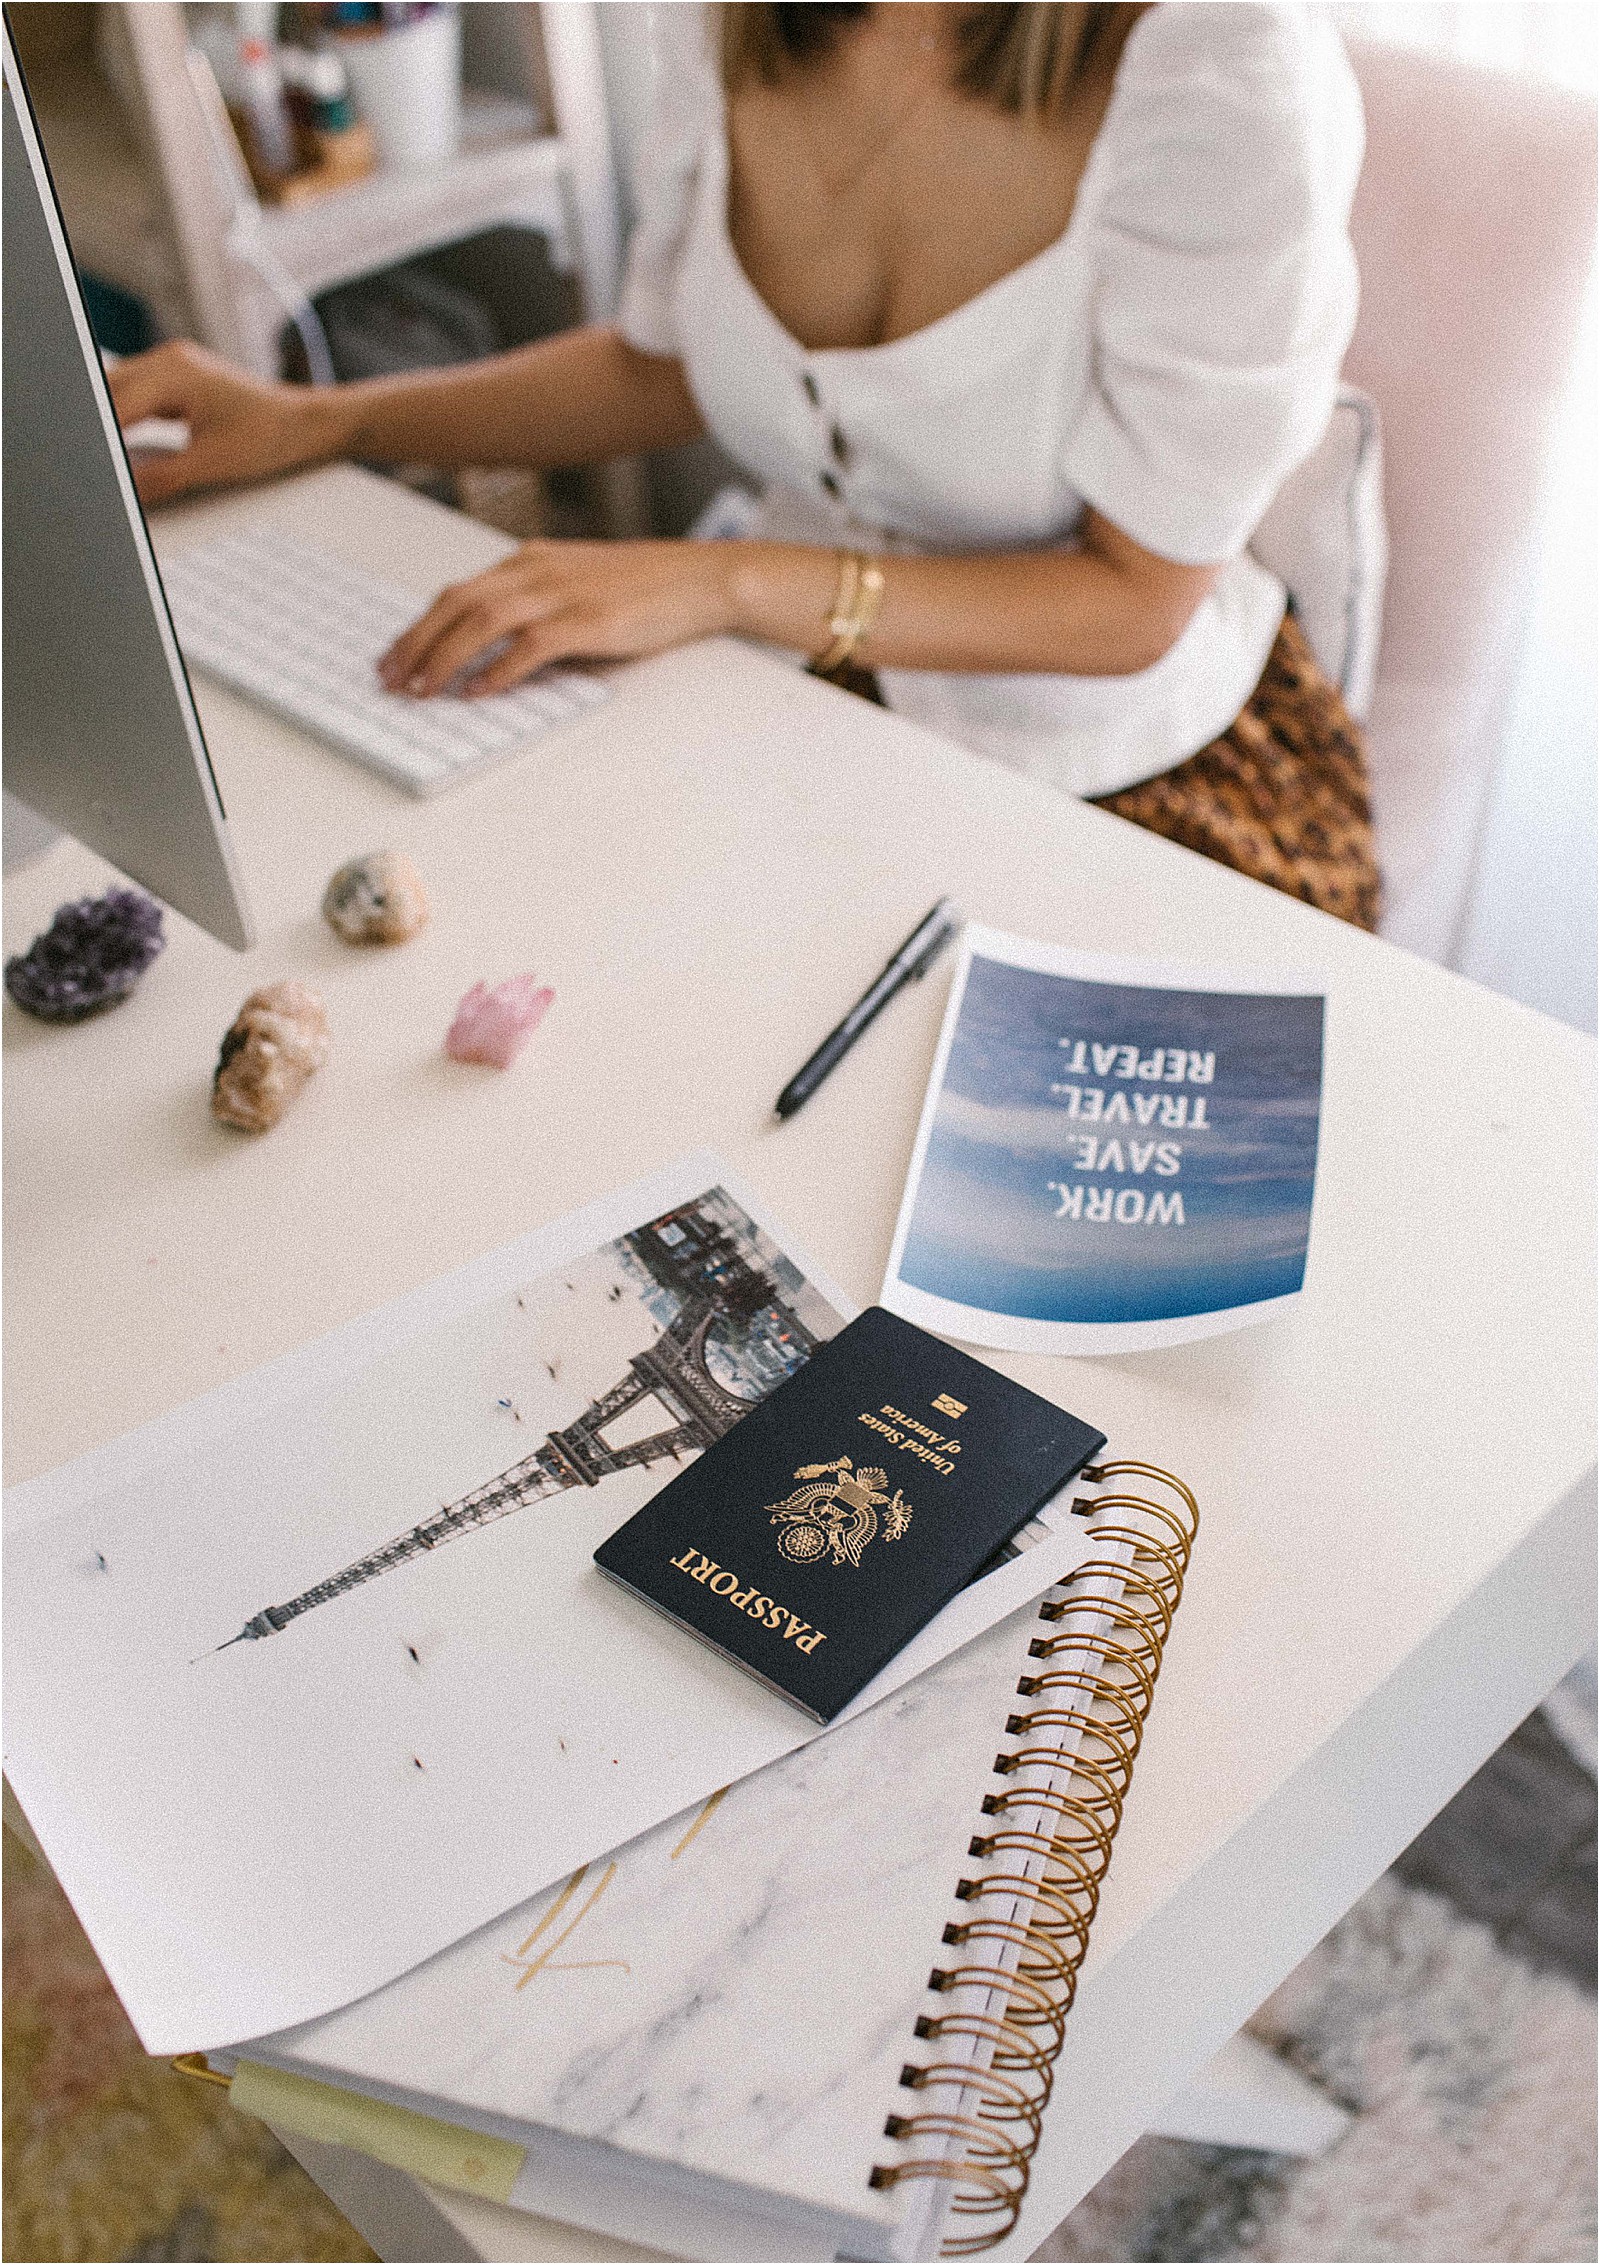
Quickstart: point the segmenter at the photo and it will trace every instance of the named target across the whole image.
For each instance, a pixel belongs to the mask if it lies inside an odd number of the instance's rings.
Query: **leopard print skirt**
[[[1167,772],[1095,800],[1096,805],[1367,930],[1377,927],[1381,896],[1361,734],[1336,688],[1320,669],[1297,622],[1288,614],[1281,625],[1262,677],[1248,703],[1227,732]],[[827,679],[881,705],[882,695],[872,671],[847,662]]]
[[[1175,768],[1096,800],[1096,805],[1363,928],[1376,929],[1381,896],[1361,734],[1336,688],[1320,669],[1297,622],[1289,614],[1280,628],[1263,674],[1246,707],[1226,732]]]

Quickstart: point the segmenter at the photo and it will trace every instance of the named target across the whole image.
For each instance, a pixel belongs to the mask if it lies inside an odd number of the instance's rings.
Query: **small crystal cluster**
[[[457,1060],[483,1063],[503,1069],[510,1067],[554,1000],[555,993],[530,974],[520,974],[491,987],[476,982],[462,998],[445,1039],[445,1051]]]
[[[322,913],[338,935],[347,943],[388,945],[409,940],[428,924],[430,909],[421,875],[411,858],[401,851],[383,850],[350,860],[336,871],[329,883],[322,902]]]
[[[5,987],[18,1006],[43,1020],[76,1022],[125,1000],[164,945],[161,908],[148,895],[130,888],[115,888],[98,898],[87,898],[60,906],[47,930],[36,937],[26,953],[9,959],[4,968]]]
[[[221,1121],[250,1133],[265,1131],[278,1122],[314,1072],[326,1062],[329,1050],[329,1025],[325,1004],[316,992],[296,981],[286,979],[250,993],[223,1039],[213,1082],[212,1113]]]

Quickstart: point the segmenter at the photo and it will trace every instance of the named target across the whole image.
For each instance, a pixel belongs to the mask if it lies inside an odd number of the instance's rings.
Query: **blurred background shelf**
[[[376,173],[359,182],[289,209],[257,208],[260,243],[310,298],[333,286],[502,225],[528,227],[545,235],[556,268],[583,277],[586,310],[607,311],[615,295],[615,254],[602,240],[584,260],[571,206],[569,151],[560,137],[488,141],[472,147],[471,124],[475,103],[468,95],[462,154],[438,167],[401,174]]]
[[[174,0],[73,7],[41,0],[17,12],[16,35],[80,267],[149,308],[153,335],[191,336],[264,377],[362,374],[339,364],[336,329],[318,303],[327,292],[443,255],[433,297],[470,286],[487,307],[486,327],[419,360],[456,360],[613,313],[619,276],[619,206],[594,0],[464,8],[462,145],[455,157],[413,172],[381,171],[293,206],[271,207],[257,196],[187,11]],[[611,467],[598,481],[601,517],[612,532],[635,531],[642,520],[637,468]]]

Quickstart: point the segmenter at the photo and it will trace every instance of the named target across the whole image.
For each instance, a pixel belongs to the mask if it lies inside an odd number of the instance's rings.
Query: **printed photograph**
[[[1322,998],[1164,989],[1077,979],[972,956],[898,1273],[906,1284],[959,1305],[1035,1321],[1094,1324],[1145,1322],[1224,1311],[1291,1294],[1303,1283],[1317,1151],[1323,1024]]]
[[[725,1187],[680,1183],[665,1203],[610,1198],[601,1231],[575,1246],[567,1222],[528,1239],[528,1261],[372,1355],[329,1350],[311,1387],[258,1391],[245,1414],[163,1450],[12,1537],[7,1573],[23,1602],[8,1687],[14,1760],[37,1806],[41,1782],[74,1784],[73,1819],[57,1836],[85,1923],[150,2051],[276,2030],[381,1984],[554,1877],[783,1752],[810,1734],[805,1718],[597,1574],[595,1548],[843,1325],[830,1302]],[[117,1883],[97,1896],[98,1852],[109,1846],[179,1914],[153,1932]]]
[[[815,1346],[839,1327],[839,1316],[725,1190],[715,1188],[513,1295],[491,1359],[499,1363],[477,1395],[509,1442],[550,1421],[550,1428],[533,1450],[303,1592],[252,1614],[229,1644],[276,1635],[301,1615],[470,1533],[575,1488],[594,1488],[626,1471],[656,1470],[658,1482],[714,1440],[804,1363]],[[434,1366],[444,1348],[431,1346],[428,1365]]]

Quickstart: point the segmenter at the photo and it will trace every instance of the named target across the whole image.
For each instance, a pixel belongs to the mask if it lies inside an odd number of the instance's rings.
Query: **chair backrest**
[[[1384,934],[1432,958],[1449,959],[1457,939],[1531,596],[1530,547],[1552,414],[1561,396],[1595,241],[1595,109],[1586,98],[1466,64],[1392,48],[1356,45],[1351,52],[1367,112],[1368,148],[1351,224],[1362,276],[1361,311],[1344,374],[1376,399],[1382,422],[1390,558],[1378,676],[1367,728],[1386,901]]]
[[[1250,551],[1283,582],[1316,661],[1340,690],[1351,714],[1364,723],[1370,712],[1381,634],[1387,555],[1380,425],[1376,406],[1364,392],[1344,382],[1322,441],[1285,481],[1251,538]]]

